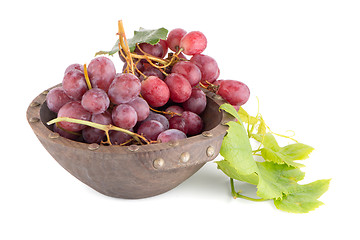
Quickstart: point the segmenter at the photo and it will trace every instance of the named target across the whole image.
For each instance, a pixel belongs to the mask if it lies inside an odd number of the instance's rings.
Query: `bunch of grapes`
[[[124,62],[122,73],[117,73],[114,64],[109,58],[102,56],[94,58],[88,65],[72,64],[66,68],[61,87],[54,88],[48,93],[46,101],[49,109],[56,113],[58,117],[65,117],[83,120],[105,125],[113,125],[145,137],[150,143],[173,141],[202,133],[203,123],[201,116],[206,107],[207,101],[206,96],[202,89],[207,89],[213,91],[234,106],[239,106],[246,103],[250,94],[249,88],[243,82],[232,80],[217,80],[220,72],[217,62],[212,57],[202,54],[207,45],[207,40],[203,33],[196,31],[187,33],[184,29],[177,28],[169,32],[167,39],[161,40],[156,44],[143,43],[137,44],[135,49],[132,53],[121,48],[119,52],[120,59]],[[120,131],[111,131],[106,135],[103,130],[76,123],[62,121],[54,125],[54,131],[67,138],[92,143],[105,143],[119,145],[133,144],[133,139],[130,135]]]

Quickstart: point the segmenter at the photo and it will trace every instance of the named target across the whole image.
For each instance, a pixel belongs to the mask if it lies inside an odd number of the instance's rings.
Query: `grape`
[[[159,69],[154,68],[150,68],[142,72],[145,76],[149,77],[150,76],[154,76],[160,78],[162,80],[166,79],[165,78],[164,76]],[[142,81],[146,78],[142,75],[139,77],[140,81]]]
[[[65,74],[62,82],[62,86],[66,94],[67,95],[74,100],[81,100],[83,94],[88,90],[84,75],[81,71],[74,69],[69,71]]]
[[[217,89],[217,94],[227,101],[232,105],[240,106],[244,104],[248,101],[250,95],[250,91],[247,85],[239,81],[231,80],[222,80],[220,83],[218,91]]]
[[[219,74],[219,70],[217,62],[211,57],[206,55],[200,54],[195,54],[190,60],[190,62],[194,63],[200,70],[202,75],[202,80],[203,82],[207,81],[211,83],[215,81]]]
[[[168,51],[168,45],[166,40],[161,39],[160,38],[159,43],[162,47],[163,49],[163,55],[159,58],[164,58],[166,55]]]
[[[173,73],[177,73],[183,75],[189,82],[192,87],[196,85],[200,82],[201,78],[201,72],[199,68],[194,64],[192,62],[186,61],[180,61],[174,65],[171,72]]]
[[[82,65],[75,63],[76,64],[72,64],[67,67],[64,73],[65,74],[70,71],[76,69],[76,70],[80,70],[82,73],[84,70],[83,65]]]
[[[177,52],[179,49],[180,41],[185,34],[187,33],[184,29],[178,28],[174,29],[169,32],[166,42],[167,41],[168,46],[172,51]]]
[[[184,111],[181,117],[185,119],[186,124],[188,128],[188,132],[187,134],[191,136],[199,134],[202,130],[203,126],[203,122],[201,118],[196,114],[192,112],[188,111]]]
[[[175,116],[170,119],[169,120],[169,128],[172,129],[176,129],[181,131],[186,134],[188,133],[188,127],[187,127],[185,119],[179,116]]]
[[[68,102],[72,101],[71,98],[68,97],[62,87],[57,87],[52,89],[48,92],[48,93],[46,97],[46,101],[48,108],[52,111],[56,113],[58,113],[59,109]]]
[[[104,140],[105,135],[105,131],[98,129],[90,127],[86,127],[86,128],[82,130],[82,135],[85,142],[90,143],[99,143],[103,140]],[[92,115],[91,120],[91,122],[97,123],[101,124],[106,125],[112,124],[111,114],[107,111],[100,114],[96,114]]]
[[[180,131],[176,129],[168,129],[159,134],[157,138],[157,141],[164,143],[172,141],[181,140],[179,139],[184,139],[186,138],[186,134],[181,131]]]
[[[143,98],[147,101],[150,106],[155,107],[160,107],[164,105],[168,102],[170,95],[170,91],[166,83],[159,78],[154,76],[150,76],[145,80],[141,83],[141,94]]]
[[[137,121],[137,114],[134,108],[127,104],[120,104],[115,107],[112,112],[112,120],[115,125],[121,128],[127,129],[131,129],[132,128],[136,125]]]
[[[175,105],[173,105],[171,106],[167,108],[166,108],[165,112],[169,112],[181,114],[184,110],[181,106]],[[173,116],[169,114],[167,114],[164,116],[168,119],[172,118]]]
[[[170,98],[173,102],[180,103],[184,102],[184,101],[188,100],[191,94],[191,86],[188,80],[183,76],[179,74],[175,73],[171,73],[165,78],[165,82],[169,88],[170,92]]]
[[[147,43],[140,43],[136,48],[134,52],[138,54],[139,55],[143,55],[143,52],[142,54],[141,50],[146,53],[153,56],[160,58],[164,55],[164,50],[163,46],[159,43],[158,43],[154,45]]]
[[[66,117],[83,120],[89,121],[91,117],[91,113],[84,109],[81,104],[80,101],[72,101],[67,103],[63,106],[60,109],[57,116],[60,117]],[[76,132],[81,130],[85,128],[87,126],[81,124],[66,122],[59,122],[59,126],[64,129],[70,131]]]
[[[164,116],[160,114],[152,112],[151,111],[149,115],[143,122],[151,120],[154,120],[159,122],[163,125],[165,130],[169,128],[169,123],[168,119]]]
[[[205,36],[202,32],[198,31],[192,31],[183,36],[181,40],[180,41],[180,48],[183,48],[183,53],[187,55],[193,55],[202,53],[205,49],[207,45],[207,40]]]
[[[206,96],[204,92],[201,89],[197,88],[193,88],[192,91],[190,98],[182,104],[183,108],[187,111],[190,111],[195,113],[199,115],[200,114],[205,110],[207,102]]]
[[[110,99],[112,103],[118,104],[127,103],[131,101],[136,98],[139,94],[141,89],[141,85],[140,81],[135,75],[128,73],[123,73],[121,74],[116,74],[116,76],[109,88],[108,93]]]
[[[81,103],[84,108],[85,109],[93,114],[99,114],[105,112],[108,108],[110,104],[110,101],[108,96],[105,91],[99,88],[92,88],[85,93],[82,98]]]
[[[119,145],[124,143],[132,138],[130,135],[120,131],[109,131],[109,135],[111,143],[114,145]],[[129,130],[132,131],[132,129]]]
[[[150,120],[148,121],[144,121],[139,127],[137,131],[137,133],[144,136],[148,139],[151,140],[156,141],[159,134],[165,130],[164,126],[159,122],[154,120]]]
[[[77,134],[74,134],[68,131],[65,131],[65,130],[58,127],[57,124],[54,124],[53,129],[54,132],[59,133],[59,135],[68,139],[72,140],[76,140],[78,139],[80,135],[76,135],[79,134],[80,134],[80,132],[76,132]]]
[[[136,97],[136,98],[128,103],[128,105],[132,106],[135,110],[137,113],[137,121],[142,121],[146,119],[149,115],[150,111],[148,103],[142,98],[140,97]]]
[[[89,64],[87,69],[90,81],[93,88],[100,88],[107,92],[109,87],[111,83],[115,77],[116,71],[115,67],[113,63],[109,58],[102,56],[100,57],[94,58]]]

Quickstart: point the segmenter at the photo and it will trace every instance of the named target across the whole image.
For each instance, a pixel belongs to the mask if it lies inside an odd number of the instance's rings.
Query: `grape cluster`
[[[184,29],[177,28],[170,31],[166,40],[161,40],[156,44],[143,43],[137,44],[131,56],[126,55],[126,51],[120,48],[119,55],[124,64],[122,72],[117,74],[114,64],[109,58],[102,56],[94,58],[88,65],[72,64],[66,68],[61,87],[52,88],[47,95],[46,101],[49,109],[56,113],[58,117],[65,117],[78,119],[106,125],[113,125],[141,135],[151,142],[166,142],[181,139],[201,133],[203,127],[202,112],[206,109],[207,100],[202,88],[210,90],[221,96],[232,105],[237,106],[243,105],[248,100],[250,93],[249,89],[243,82],[232,80],[217,80],[220,72],[217,62],[212,57],[202,54],[207,45],[207,40],[203,33],[196,31],[187,33]],[[76,123],[62,121],[55,125],[53,130],[62,136],[74,140],[79,140],[89,143],[105,143],[106,135],[103,130]],[[110,131],[108,143],[119,145],[132,144],[132,137],[124,132]]]

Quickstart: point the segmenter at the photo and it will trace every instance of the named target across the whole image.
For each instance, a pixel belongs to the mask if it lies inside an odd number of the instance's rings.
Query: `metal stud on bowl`
[[[158,158],[154,160],[153,163],[154,168],[158,169],[163,167],[164,163],[164,159],[160,158]]]

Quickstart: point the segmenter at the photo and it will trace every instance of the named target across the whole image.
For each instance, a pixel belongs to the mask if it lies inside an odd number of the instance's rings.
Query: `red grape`
[[[219,74],[218,65],[216,61],[211,57],[206,55],[200,54],[196,54],[189,60],[193,63],[200,69],[202,75],[202,79],[200,79],[204,82],[207,81],[211,83],[215,81]]]
[[[133,107],[137,113],[137,121],[142,121],[146,119],[149,115],[150,111],[148,103],[142,98],[140,97],[136,97],[136,98],[128,103],[127,104]]]
[[[157,138],[157,141],[164,143],[172,141],[181,140],[179,139],[184,139],[186,138],[186,134],[181,131],[180,131],[176,129],[168,129],[159,134]]]
[[[110,101],[108,96],[105,91],[99,88],[92,88],[85,93],[82,98],[81,103],[84,108],[85,109],[93,114],[99,114],[105,112],[108,108],[110,104]]]
[[[173,102],[180,103],[184,102],[184,101],[188,100],[191,94],[191,86],[188,80],[183,76],[179,74],[175,73],[171,73],[165,78],[165,82],[169,88],[170,92],[170,98]]]
[[[169,128],[169,123],[168,119],[164,116],[160,114],[156,113],[150,111],[150,114],[149,115],[143,122],[151,120],[154,120],[159,122],[163,125],[165,130]]]
[[[59,135],[68,139],[73,140],[77,140],[80,136],[81,135],[74,134],[68,131],[64,130],[60,128],[55,124],[54,123],[53,130],[54,132],[59,133]],[[81,132],[76,132],[79,133]]]
[[[165,109],[165,112],[169,112],[181,114],[184,110],[181,106],[175,105],[173,105]],[[168,119],[172,118],[173,116],[169,114],[167,114],[164,116]],[[175,114],[174,116],[176,116]]]
[[[86,128],[82,130],[82,135],[86,143],[99,143],[103,140],[104,140],[105,135],[105,131],[98,129],[90,127],[86,127]],[[111,114],[107,111],[100,114],[98,114],[92,115],[91,120],[92,122],[101,124],[106,125],[112,124]]]
[[[112,102],[116,104],[128,103],[129,102],[136,98],[139,94],[141,89],[141,85],[140,81],[135,75],[128,73],[124,73],[120,74],[116,74],[116,76],[110,86],[108,92],[109,97],[111,101]]]
[[[93,88],[100,88],[107,92],[109,87],[111,83],[115,77],[116,71],[115,67],[113,63],[109,58],[102,56],[100,57],[94,58],[89,64],[87,69],[90,81]]]
[[[227,101],[232,105],[240,106],[244,104],[248,101],[250,95],[250,91],[247,85],[239,81],[231,80],[222,80],[219,85],[219,89],[217,90],[217,94]]]
[[[64,73],[65,74],[70,71],[76,69],[76,70],[80,70],[82,73],[84,70],[83,65],[75,63],[76,64],[72,64],[67,67]]]
[[[150,120],[148,121],[144,121],[139,127],[137,131],[137,133],[144,136],[148,139],[151,140],[156,141],[159,134],[165,130],[164,126],[159,122],[154,120]]]
[[[169,32],[166,42],[167,41],[168,46],[172,51],[177,52],[179,49],[180,41],[185,34],[187,33],[184,29],[178,28],[174,29]]]
[[[201,89],[197,88],[193,88],[192,91],[190,98],[182,104],[183,108],[187,111],[190,111],[195,113],[199,115],[200,114],[205,110],[207,102],[206,96],[204,92]]]
[[[150,76],[145,80],[141,83],[141,94],[143,98],[147,101],[150,106],[155,107],[160,107],[164,105],[168,102],[170,95],[170,91],[166,83],[159,78],[154,76]]]
[[[205,36],[202,32],[198,31],[192,31],[183,36],[180,42],[180,48],[183,48],[183,53],[187,55],[193,55],[202,53],[205,49],[207,45],[207,40]]]
[[[109,134],[110,140],[113,145],[119,145],[124,143],[132,138],[130,135],[120,131],[110,131]],[[131,128],[130,131],[132,131]]]
[[[85,79],[84,75],[81,71],[74,69],[69,71],[65,74],[62,82],[62,86],[66,94],[67,95],[74,100],[81,100],[82,96],[88,89]]]
[[[146,53],[153,56],[160,58],[164,55],[164,50],[163,46],[159,43],[153,45],[148,43],[141,43],[140,42],[139,47],[136,48],[134,52],[140,55],[144,55],[143,54],[141,51],[141,50]]]
[[[199,68],[196,65],[189,61],[180,61],[174,65],[171,72],[173,73],[177,73],[183,75],[189,82],[192,87],[198,84],[201,80],[201,72]]]
[[[196,114],[192,112],[188,111],[184,111],[182,114],[182,118],[184,118],[187,126],[188,128],[188,132],[187,134],[191,136],[199,134],[202,130],[203,126],[203,122],[201,118]]]
[[[112,112],[112,120],[115,125],[121,128],[127,129],[131,129],[132,128],[136,125],[137,121],[137,114],[134,108],[127,104],[120,104],[115,107]]]
[[[60,108],[68,102],[72,101],[70,97],[68,97],[62,87],[57,87],[50,90],[46,97],[46,101],[48,108],[52,111],[56,113],[58,112]]]
[[[83,120],[89,121],[91,117],[91,113],[84,109],[79,101],[74,101],[66,103],[64,106],[63,105],[60,109],[58,113],[58,117],[66,117]],[[59,122],[59,126],[64,129],[70,131],[76,132],[81,130],[85,128],[87,126],[81,124],[66,122]]]
[[[186,135],[188,132],[188,127],[187,127],[185,119],[179,116],[175,116],[170,119],[169,120],[169,128],[172,129],[177,129],[185,133]]]
[[[159,58],[164,58],[166,55],[168,51],[168,45],[166,40],[161,39],[160,38],[159,43],[162,47],[163,49],[163,55]]]

